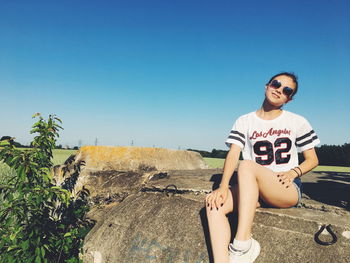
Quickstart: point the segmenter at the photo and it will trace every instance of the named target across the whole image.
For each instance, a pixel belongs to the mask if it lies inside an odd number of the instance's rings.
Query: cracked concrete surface
[[[143,170],[127,171],[90,169],[87,167],[77,168],[77,164],[73,162],[57,169],[59,182],[86,188],[90,191],[90,201],[93,206],[88,216],[97,222],[86,238],[84,246],[84,262],[92,263],[147,262],[212,262],[212,258],[209,235],[204,206],[205,195],[218,186],[222,175],[222,169],[170,170]],[[314,172],[303,176],[303,196],[301,207],[288,209],[258,208],[253,227],[254,237],[260,242],[262,249],[256,263],[287,262],[350,262],[350,173],[318,173]],[[315,234],[321,226],[330,224],[338,239],[335,244],[328,246],[319,245],[315,241]],[[233,237],[237,226],[237,218],[235,214],[229,214]],[[331,235],[324,230],[319,236],[322,241],[331,241]],[[62,177],[61,170],[70,171],[66,177]]]
[[[86,262],[92,262],[92,251],[100,250],[104,262],[212,262],[209,236],[203,207],[205,195],[211,191],[220,180],[222,171],[218,169],[168,171],[161,176],[147,182],[142,186],[139,193],[130,195],[121,203],[106,211],[100,222],[98,227],[91,232],[86,239],[85,246]],[[350,211],[334,199],[327,202],[338,204],[337,206],[319,202],[310,198],[306,189],[301,207],[288,209],[258,208],[254,222],[253,230],[254,236],[261,244],[262,250],[257,262],[349,262],[350,256],[350,240],[348,234],[350,230]],[[316,233],[322,225],[331,224],[332,229],[337,236],[338,240],[334,245],[324,246],[317,244],[314,239]],[[309,183],[313,182],[317,185],[320,175],[310,173]],[[126,223],[123,228],[111,226],[113,220],[120,220]],[[232,226],[232,235],[234,235],[236,219],[234,213],[229,216]],[[330,235],[325,231],[319,236],[322,241],[331,241]],[[111,235],[120,241],[108,241]]]

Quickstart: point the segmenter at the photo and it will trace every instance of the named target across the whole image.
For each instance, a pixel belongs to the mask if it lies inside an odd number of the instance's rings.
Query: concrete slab
[[[139,193],[128,197],[120,204],[111,208],[105,215],[104,220],[97,225],[88,235],[85,241],[84,252],[84,262],[90,263],[135,262],[212,262],[208,228],[203,207],[202,195],[180,194],[167,196],[163,193],[155,192],[153,193]],[[253,233],[255,238],[261,243],[262,251],[256,263],[286,262],[349,262],[350,252],[349,232],[349,212],[345,212],[342,216],[320,211],[308,211],[304,208],[282,209],[265,209],[259,208],[255,217]],[[321,246],[314,241],[314,235],[323,223],[331,223],[332,227],[338,238],[338,242],[329,247]],[[230,219],[234,233],[236,225],[235,215],[231,214]],[[321,239],[325,241],[329,240],[328,235],[322,235]],[[102,261],[95,261],[99,257]]]
[[[141,192],[129,196],[120,204],[112,206],[100,213],[101,219],[87,237],[84,248],[85,254],[84,262],[98,263],[111,262],[212,262],[208,228],[203,207],[205,194],[211,191],[221,180],[221,169],[206,169],[191,171],[163,171],[157,174],[142,186]],[[336,203],[334,196],[341,196],[344,202],[348,202],[349,187],[347,175],[334,175],[315,173],[310,173],[303,178],[306,184],[302,207],[286,209],[258,208],[253,228],[254,237],[261,243],[262,251],[256,262],[260,263],[283,262],[350,262],[350,210],[340,202]],[[330,224],[338,239],[336,243],[330,246],[324,246],[317,244],[314,240],[315,234],[321,226]],[[319,181],[326,181],[335,188],[318,188]],[[232,213],[229,217],[232,226],[233,236],[236,226],[236,218]],[[331,236],[325,231],[320,236],[320,240],[327,241],[331,240]],[[311,198],[316,196],[315,193],[326,202],[321,202]],[[331,190],[329,194],[323,194],[324,190]]]
[[[328,211],[334,211],[338,208],[344,208],[350,211],[350,173],[318,172],[310,172],[302,177],[303,185],[303,193],[302,206],[306,208]],[[175,185],[179,191],[192,191],[204,193],[208,193],[217,188],[221,181],[222,173],[222,169],[204,169],[200,170],[192,170],[194,171],[182,170],[163,172],[160,179],[150,180],[145,186],[149,188],[154,188],[163,189],[170,185]],[[234,183],[235,179],[235,175],[234,175],[231,183]]]
[[[205,193],[209,193],[213,188],[213,184],[216,186],[221,179],[222,175],[222,169],[203,169],[201,170],[173,170],[162,172],[160,178],[156,174],[146,183],[144,188],[151,188],[163,189],[170,185],[176,185],[176,188],[180,191],[187,191]],[[173,187],[169,189],[174,189]]]
[[[89,263],[164,262],[208,262],[208,254],[206,248],[204,232],[202,229],[199,211],[203,208],[203,203],[177,196],[168,197],[160,193],[140,193],[130,196],[118,205],[109,210],[103,222],[101,222],[93,228],[85,239],[84,252],[84,262]]]
[[[338,263],[344,263],[349,262],[350,256],[349,250],[350,248],[349,243],[337,243],[334,245],[328,247],[319,245],[313,241],[313,235],[303,233],[291,230],[285,230],[261,224],[255,223],[253,227],[254,237],[261,243],[261,252],[255,263],[306,263],[327,263],[331,262]]]
[[[304,195],[307,199],[316,201],[323,204],[333,206],[345,208],[350,211],[350,173],[330,172],[312,172],[302,177],[303,183],[303,189]]]

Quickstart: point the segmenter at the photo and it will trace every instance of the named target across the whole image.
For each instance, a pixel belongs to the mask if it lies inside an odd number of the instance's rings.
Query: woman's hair
[[[291,97],[295,97],[293,96],[297,93],[298,89],[298,76],[297,78],[296,74],[289,72],[283,72],[279,73],[271,77],[267,84],[267,85],[270,84],[272,80],[279,76],[286,76],[292,79],[295,84],[296,85],[293,93]]]

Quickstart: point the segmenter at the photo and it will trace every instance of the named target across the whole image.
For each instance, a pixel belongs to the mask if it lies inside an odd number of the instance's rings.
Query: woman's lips
[[[274,97],[279,99],[280,97],[278,94],[274,93],[271,94],[274,96]]]

